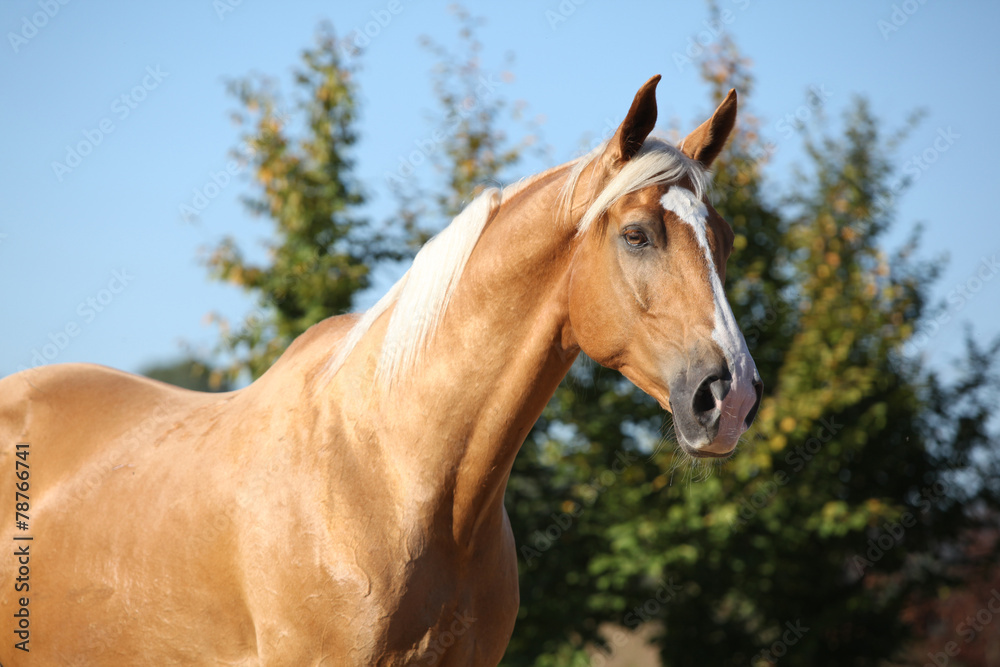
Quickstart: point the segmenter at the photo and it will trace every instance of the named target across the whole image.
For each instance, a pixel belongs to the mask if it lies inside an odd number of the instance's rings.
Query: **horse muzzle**
[[[733,452],[740,437],[751,425],[756,415],[762,396],[763,384],[752,360],[739,359],[734,370],[724,359],[714,363],[694,364],[676,375],[670,383],[670,406],[679,443],[685,452],[697,458],[727,457]]]

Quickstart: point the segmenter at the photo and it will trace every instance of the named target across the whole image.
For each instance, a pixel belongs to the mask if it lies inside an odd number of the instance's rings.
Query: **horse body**
[[[34,369],[0,380],[0,486],[13,483],[14,442],[30,442],[31,551],[31,654],[17,652],[10,641],[0,642],[0,663],[39,664],[434,665],[490,665],[499,662],[511,634],[518,605],[516,550],[502,499],[513,459],[529,430],[581,348],[600,363],[617,368],[670,409],[676,403],[695,415],[679,427],[682,446],[695,455],[715,456],[732,451],[736,436],[718,422],[753,419],[744,407],[757,371],[712,341],[712,305],[703,313],[672,313],[657,295],[666,290],[691,303],[712,299],[704,257],[726,259],[724,220],[702,230],[702,244],[658,203],[669,184],[651,179],[607,204],[608,229],[582,233],[578,215],[637,152],[655,121],[654,79],[641,89],[622,127],[599,158],[550,170],[521,186],[477,200],[483,216],[470,255],[412,369],[405,364],[384,378],[383,361],[392,349],[395,308],[407,298],[390,294],[368,319],[344,316],[323,321],[301,336],[265,375],[245,389],[215,396],[186,391],[100,367],[73,365]],[[690,150],[708,150],[707,165],[724,142],[732,121],[720,113],[686,140]],[[0,576],[0,617],[10,619],[20,606],[15,571]],[[691,351],[679,371],[674,359],[654,360],[656,338],[677,329],[667,348]],[[675,232],[669,256],[657,254],[659,228]],[[567,201],[569,216],[558,216],[552,204],[578,180]],[[0,506],[0,525],[13,526],[13,507]],[[637,228],[650,242],[632,247]],[[672,283],[657,282],[667,265]],[[344,350],[331,368],[331,352]]]

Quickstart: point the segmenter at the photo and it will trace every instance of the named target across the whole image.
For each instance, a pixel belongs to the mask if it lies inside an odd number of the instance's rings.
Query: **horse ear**
[[[711,117],[692,132],[681,142],[680,147],[683,153],[705,166],[709,167],[722,150],[735,124],[737,112],[737,97],[735,89],[731,89],[726,97]]]
[[[609,166],[617,165],[626,162],[636,155],[642,146],[646,138],[655,126],[657,115],[657,110],[655,96],[655,90],[661,76],[656,74],[646,82],[637,92],[628,113],[610,141],[602,157],[602,162]]]

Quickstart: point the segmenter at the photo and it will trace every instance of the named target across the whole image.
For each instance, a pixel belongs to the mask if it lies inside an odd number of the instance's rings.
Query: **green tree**
[[[744,111],[740,132],[716,167],[717,207],[738,233],[729,268],[729,293],[767,387],[755,428],[734,458],[718,470],[710,464],[690,466],[661,445],[659,407],[618,375],[584,361],[575,367],[546,410],[516,461],[506,501],[522,556],[521,609],[506,665],[584,665],[587,644],[602,644],[601,626],[608,622],[631,628],[655,620],[661,629],[657,642],[665,665],[763,665],[779,658],[787,665],[875,665],[899,653],[909,634],[901,613],[907,602],[949,583],[940,561],[944,548],[980,519],[966,509],[975,501],[995,507],[996,450],[989,448],[989,406],[996,396],[995,349],[970,349],[968,374],[949,386],[900,354],[915,329],[934,312],[927,300],[936,265],[916,260],[912,242],[890,259],[879,248],[891,220],[892,147],[898,136],[884,139],[864,100],[856,100],[846,113],[844,134],[806,140],[810,170],[803,172],[787,198],[768,197],[763,168],[767,155]],[[743,109],[753,83],[732,42],[724,38],[702,67],[716,102],[731,85],[740,89]],[[614,654],[614,640],[602,650]]]
[[[366,199],[353,177],[352,148],[357,141],[356,68],[344,63],[330,27],[319,30],[316,45],[302,54],[302,65],[293,75],[298,94],[288,108],[270,81],[261,79],[244,79],[231,82],[230,89],[242,106],[234,121],[248,128],[236,158],[249,161],[257,194],[244,200],[251,213],[269,218],[273,225],[265,262],[251,262],[233,238],[226,238],[210,251],[207,261],[213,276],[239,286],[256,296],[259,308],[235,328],[222,321],[223,349],[231,358],[226,375],[233,378],[246,371],[253,379],[262,374],[297,336],[322,319],[349,311],[355,293],[369,286],[372,266],[379,261],[400,258],[400,252],[357,211]]]

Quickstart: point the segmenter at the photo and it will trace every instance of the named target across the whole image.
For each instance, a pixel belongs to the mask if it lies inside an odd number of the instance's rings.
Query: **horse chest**
[[[516,616],[518,600],[516,564],[494,555],[484,557],[478,562],[455,563],[453,559],[420,558],[403,576],[404,590],[388,592],[394,608],[382,627],[391,654],[396,650],[406,658],[399,664],[456,665],[489,665],[499,662],[510,636]]]

